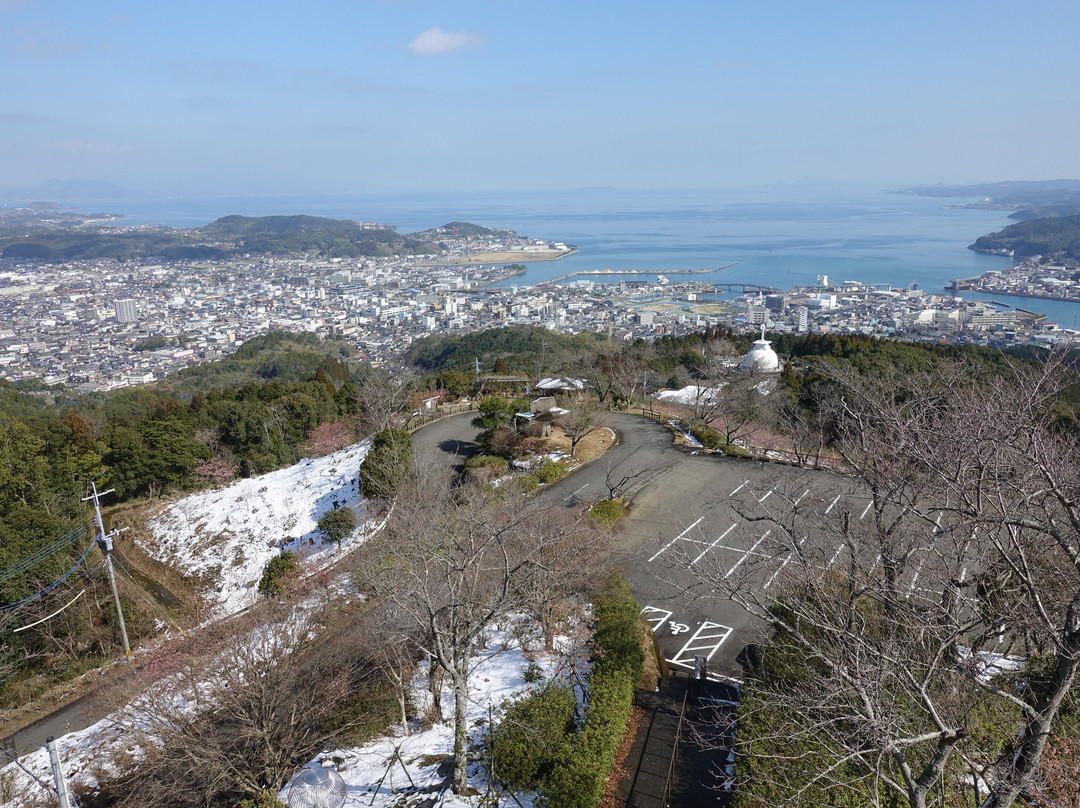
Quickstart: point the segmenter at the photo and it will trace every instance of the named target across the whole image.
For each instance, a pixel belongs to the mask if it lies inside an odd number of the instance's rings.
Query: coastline
[[[470,256],[456,258],[449,262],[440,260],[418,262],[415,266],[426,267],[455,267],[481,265],[528,263],[550,261],[555,261],[579,253],[579,248],[560,251],[527,252],[521,251],[508,251],[489,253],[480,253]]]

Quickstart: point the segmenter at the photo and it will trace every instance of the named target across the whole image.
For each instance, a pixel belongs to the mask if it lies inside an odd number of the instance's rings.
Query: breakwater
[[[686,275],[709,274],[735,266],[739,262],[732,262],[721,267],[702,269],[650,269],[646,270],[638,269],[608,269],[578,270],[560,275],[542,282],[543,284],[558,283],[579,276],[603,276],[626,275]]]

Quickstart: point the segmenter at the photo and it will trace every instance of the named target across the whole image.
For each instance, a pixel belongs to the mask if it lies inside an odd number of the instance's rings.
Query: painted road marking
[[[733,523],[730,527],[696,557],[693,561],[691,561],[689,566],[693,566],[712,549],[734,529],[736,525]]]
[[[652,562],[673,545],[687,534],[691,530],[705,518],[700,516],[697,520],[671,541],[651,557],[647,561]]]
[[[772,584],[791,560],[795,551],[793,550],[788,553],[784,561],[778,569],[774,573],[766,583],[763,588],[767,590]],[[801,547],[808,537],[805,537],[798,542],[798,547]]]
[[[578,489],[573,492],[563,500],[567,502],[571,500],[575,500],[578,498],[577,496],[583,489],[590,484],[586,483]]]
[[[830,569],[846,546],[844,542],[841,543],[832,557],[826,566],[826,570]]]
[[[758,501],[759,504],[763,503],[769,496],[775,492],[776,488],[774,487],[764,494]]]
[[[765,532],[754,544],[735,564],[725,575],[725,579],[729,578],[735,571],[756,549],[771,533],[771,529]]]
[[[641,614],[646,615],[646,620],[650,623],[653,633],[657,632],[663,625],[666,621],[670,619],[673,613],[672,611],[649,606],[645,606],[641,611]]]
[[[793,506],[798,506],[802,499],[810,493],[810,489],[807,489],[794,501]]]
[[[859,518],[861,521],[870,510],[873,504],[873,499],[867,505],[863,512],[862,512]]]
[[[825,515],[829,513],[837,503],[841,497],[839,493],[831,503],[826,510]]]
[[[732,627],[707,621],[706,620],[668,663],[693,668],[694,656],[703,655],[709,661],[716,652],[733,631]]]
[[[732,497],[749,484],[749,481],[744,481],[741,485],[731,492],[730,496]]]

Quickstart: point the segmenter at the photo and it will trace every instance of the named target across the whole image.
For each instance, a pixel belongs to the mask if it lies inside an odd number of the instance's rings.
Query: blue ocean
[[[524,286],[579,269],[644,270],[659,274],[678,269],[715,269],[711,274],[682,277],[726,283],[748,283],[785,288],[815,284],[819,276],[904,287],[914,284],[928,291],[940,291],[951,280],[1011,266],[1010,258],[977,254],[965,248],[979,236],[1010,225],[1006,211],[951,209],[946,206],[971,201],[891,193],[885,188],[786,186],[731,190],[643,191],[588,189],[564,192],[419,192],[223,197],[181,197],[83,203],[82,208],[125,214],[129,222],[194,228],[233,213],[252,216],[303,214],[381,222],[408,234],[460,220],[515,231],[524,236],[560,241],[576,246],[581,252],[559,261],[531,263],[526,274],[507,282]],[[1080,313],[1080,305],[1043,300],[1010,298],[1005,301],[1040,313],[1069,326]]]

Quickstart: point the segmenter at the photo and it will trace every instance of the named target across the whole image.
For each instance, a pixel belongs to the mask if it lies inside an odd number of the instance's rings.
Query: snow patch
[[[366,502],[359,493],[358,472],[371,443],[366,441],[323,457],[303,460],[288,468],[233,483],[224,488],[201,492],[172,503],[148,522],[154,539],[138,541],[143,552],[200,582],[216,619],[250,606],[258,596],[257,586],[267,561],[288,549],[309,566],[324,566],[336,556],[339,548],[333,543],[324,542],[316,524],[319,518],[335,506],[352,508],[357,517],[358,529],[342,543],[340,550],[347,550],[362,542],[373,526]]]

